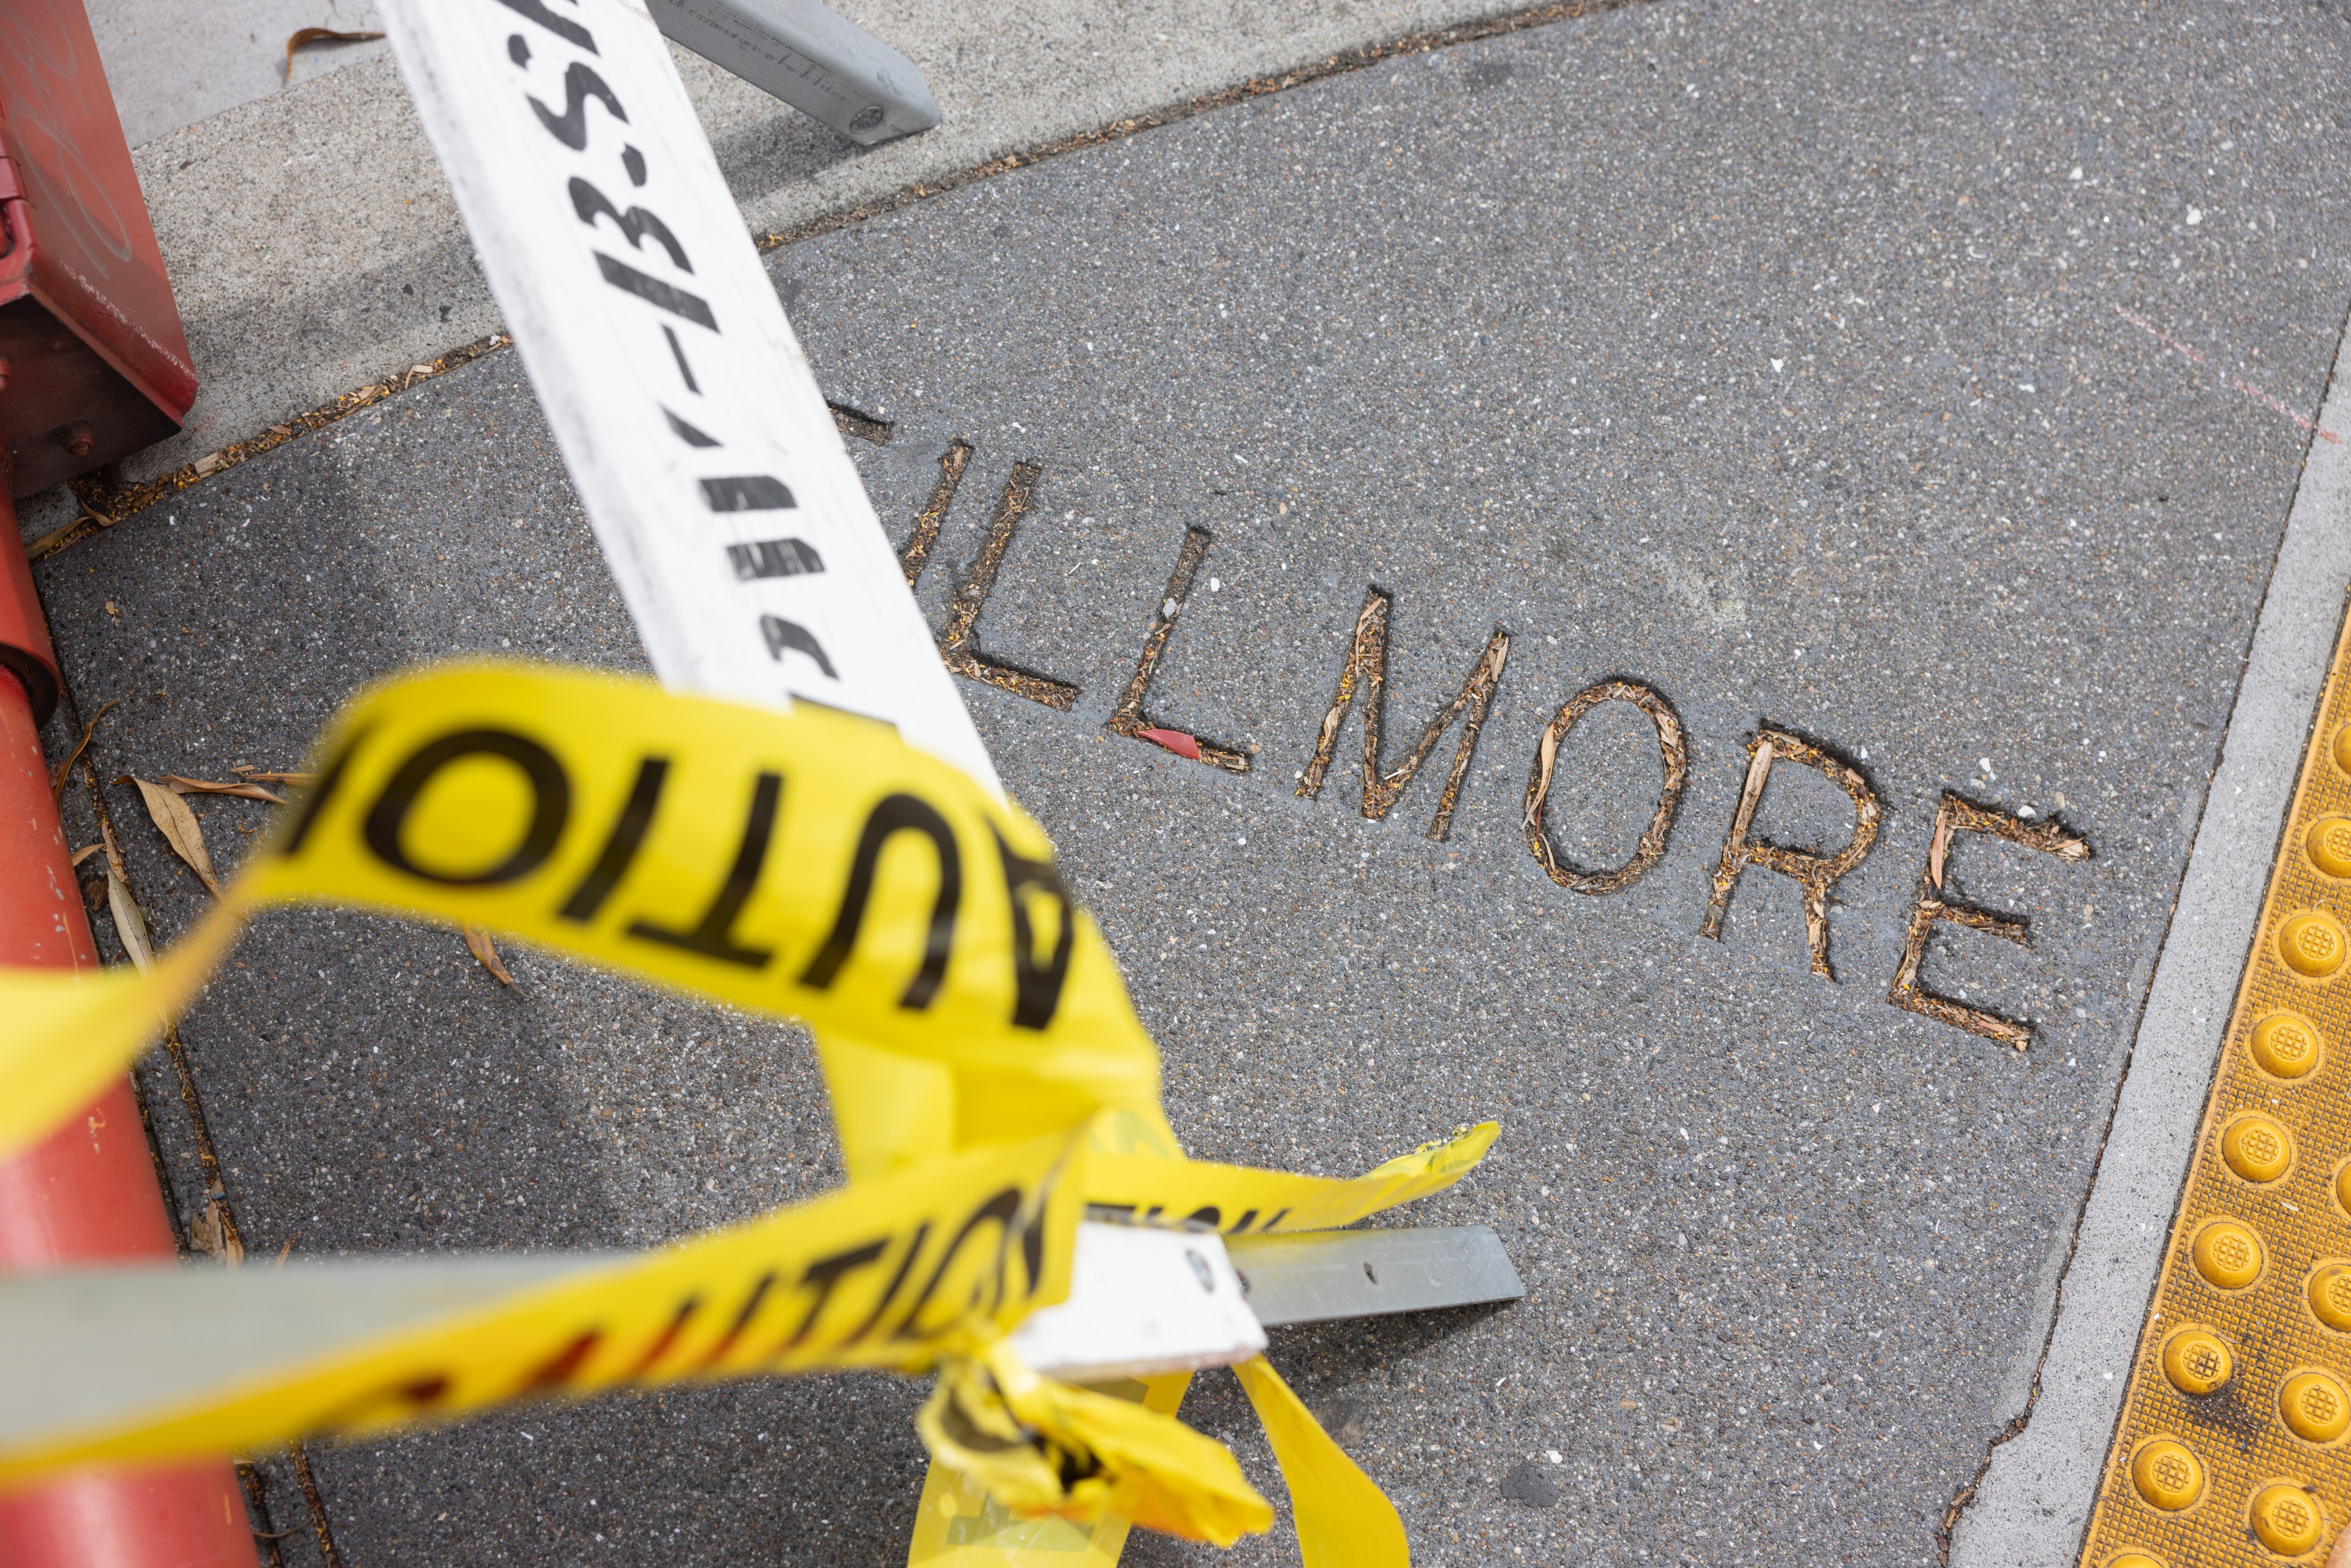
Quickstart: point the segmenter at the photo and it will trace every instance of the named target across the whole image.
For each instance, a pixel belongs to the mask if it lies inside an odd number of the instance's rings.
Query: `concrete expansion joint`
[[[105,470],[72,483],[71,489],[81,514],[72,521],[33,538],[25,545],[29,560],[39,561],[110,528],[165,499],[264,454],[301,434],[319,430],[487,355],[512,347],[512,339],[497,333],[343,395],[333,402],[274,423],[262,434],[218,450],[157,478],[128,485]],[[882,445],[891,439],[892,424],[853,407],[834,402],[828,405],[842,435]]]
[[[981,158],[967,167],[905,183],[890,192],[784,227],[754,233],[759,253],[768,254],[1004,174],[1239,103],[1404,58],[1619,9],[1646,0],[1573,0],[1505,10],[1492,16],[1337,50],[1321,58],[1120,118],[1109,123]],[[164,473],[131,482],[85,479],[73,485],[73,516],[27,541],[33,559],[53,554],[195,482],[434,378],[510,343],[502,328],[455,348],[416,355],[416,361],[297,413],[229,413],[233,439]],[[239,364],[204,364],[204,378],[235,388],[257,371]],[[174,255],[174,273],[221,264],[220,256]],[[381,352],[360,343],[339,343],[339,361]],[[184,436],[168,446],[187,446]],[[167,206],[157,216],[167,225]]]

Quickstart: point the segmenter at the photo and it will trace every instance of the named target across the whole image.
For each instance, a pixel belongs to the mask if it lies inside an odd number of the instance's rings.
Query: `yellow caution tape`
[[[1116,1568],[1133,1521],[1113,1512],[1091,1521],[1075,1521],[1055,1514],[1027,1516],[1016,1515],[975,1479],[945,1464],[931,1465],[918,1505],[908,1556],[909,1568]],[[1162,1416],[1175,1416],[1194,1375],[1186,1372],[1122,1382],[1102,1389]]]
[[[111,1419],[104,1429],[51,1433],[26,1446],[0,1449],[0,1485],[81,1462],[133,1462],[255,1448],[309,1434],[357,1435],[520,1398],[744,1375],[858,1366],[917,1372],[1064,1296],[1081,1198],[1070,1166],[1086,1158],[1078,1135],[1066,1134],[955,1155],[610,1266],[593,1269],[293,1367]]]
[[[1115,1568],[1130,1521],[1223,1544],[1243,1531],[1264,1528],[1219,1467],[1184,1471],[1193,1480],[1173,1499],[1077,1487],[1055,1500],[1037,1490],[1036,1478],[1068,1457],[1035,1406],[1022,1401],[991,1364],[1000,1401],[991,1403],[985,1375],[976,1373],[951,1396],[945,1379],[921,1428],[936,1459],[925,1484],[908,1560],[911,1568]],[[1080,1182],[1094,1212],[1120,1208],[1140,1223],[1206,1225],[1236,1236],[1333,1228],[1448,1186],[1475,1166],[1499,1133],[1497,1124],[1486,1123],[1386,1163],[1358,1179],[1333,1180],[1126,1152],[1141,1142],[1141,1130],[1114,1111],[1095,1119]],[[1235,1369],[1259,1414],[1291,1493],[1293,1515],[1307,1568],[1399,1568],[1410,1561],[1404,1529],[1392,1506],[1259,1357]],[[993,1454],[981,1444],[943,1442],[950,1412],[988,1411],[1001,1405],[1001,1414],[967,1419],[986,1438],[996,1439],[995,1423],[1025,1426],[1039,1435],[1030,1445]],[[1123,1396],[1155,1412],[1175,1415],[1190,1375],[1129,1384]],[[1202,1478],[1219,1479],[1205,1498],[1192,1490]]]
[[[1290,1490],[1305,1568],[1352,1568],[1369,1563],[1408,1563],[1408,1547],[1402,1523],[1392,1504],[1340,1448],[1261,1355],[1235,1368],[1262,1424]]]
[[[1127,1210],[1142,1224],[1198,1223],[1235,1236],[1335,1228],[1449,1186],[1477,1165],[1499,1134],[1499,1124],[1488,1122],[1384,1164],[1358,1179],[1322,1178],[1188,1160],[1176,1164],[1149,1156],[1097,1151],[1088,1162],[1085,1184],[1089,1204]],[[1097,1127],[1113,1127],[1118,1118],[1107,1115]]]
[[[1168,1153],[1176,1146],[1157,1107],[1158,1064],[1097,929],[1066,894],[1042,830],[956,770],[904,744],[887,726],[803,704],[787,716],[666,694],[647,682],[509,664],[448,668],[376,686],[345,708],[321,747],[318,780],[226,892],[219,909],[146,977],[27,971],[0,977],[0,1004],[17,1023],[0,1048],[0,1155],[19,1148],[93,1097],[191,998],[253,907],[318,899],[474,923],[748,1010],[806,1019],[822,1039],[838,1095],[846,1060],[891,1091],[911,1079],[932,1084],[922,1103],[888,1116],[885,1098],[859,1082],[847,1097],[867,1118],[842,1122],[853,1176],[877,1174],[941,1151],[1073,1128],[1113,1105]]]
[[[1222,1547],[1270,1523],[1270,1508],[1248,1482],[1228,1449],[1139,1404],[1043,1378],[1017,1361],[999,1341],[944,1368],[934,1395],[918,1417],[917,1427],[936,1459],[970,1479],[1016,1514],[1090,1521],[1112,1516]]]
[[[903,744],[887,726],[805,705],[787,716],[670,695],[642,682],[537,667],[475,664],[380,685],[348,706],[320,747],[317,779],[197,927],[144,974],[0,970],[0,1009],[17,1022],[0,1048],[0,1155],[26,1145],[91,1098],[190,1001],[256,907],[319,899],[476,924],[705,998],[809,1022],[818,1036],[852,1183],[829,1197],[188,1400],[0,1451],[0,1483],[64,1466],[249,1448],[308,1434],[361,1432],[518,1398],[623,1385],[851,1365],[943,1372],[921,1426],[935,1457],[915,1561],[950,1560],[957,1527],[1020,1517],[1113,1563],[1129,1521],[1223,1544],[1270,1516],[1225,1450],[1171,1419],[1185,1380],[1155,1380],[1142,1403],[1075,1389],[1023,1368],[999,1341],[1006,1328],[1065,1294],[1076,1218],[1089,1203],[1236,1234],[1336,1227],[1448,1186],[1475,1166],[1498,1134],[1489,1123],[1344,1181],[1186,1161],[1158,1106],[1159,1064],[1098,931],[1061,886],[1042,831],[957,771]],[[1395,1512],[1260,1361],[1241,1374],[1284,1466],[1309,1565],[1407,1562]]]

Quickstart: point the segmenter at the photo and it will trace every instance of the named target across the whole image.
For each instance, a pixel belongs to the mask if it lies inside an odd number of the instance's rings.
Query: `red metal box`
[[[78,0],[0,0],[0,218],[5,218],[5,251],[0,251],[0,438],[10,464],[9,495],[19,498],[152,444],[175,432],[193,399],[197,383],[170,286],[86,13]]]

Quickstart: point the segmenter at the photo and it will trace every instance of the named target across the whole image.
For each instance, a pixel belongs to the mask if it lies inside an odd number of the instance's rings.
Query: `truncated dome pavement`
[[[1085,149],[781,248],[769,266],[828,396],[878,422],[850,444],[893,539],[938,522],[919,595],[941,629],[964,589],[973,668],[1045,677],[962,684],[1012,794],[1050,831],[1166,1058],[1169,1113],[1201,1156],[1345,1174],[1489,1115],[1506,1131],[1474,1177],[1391,1222],[1493,1224],[1529,1286],[1520,1304],[1275,1333],[1274,1360],[1399,1507],[1423,1563],[1936,1563],[1949,1511],[2025,1403],[2292,502],[2349,298],[2346,26],[2339,8],[1997,6],[1930,18],[1853,4],[1634,8],[1386,63]],[[190,1082],[160,1052],[140,1069],[183,1225],[208,1235],[223,1197],[246,1257],[647,1244],[820,1191],[841,1178],[808,1040],[509,947],[506,990],[448,933],[345,912],[266,915],[180,1030]],[[40,564],[70,686],[103,778],[290,768],[340,698],[404,664],[480,651],[644,668],[516,356],[501,351],[224,472]],[[913,1383],[846,1375],[541,1406],[308,1458],[340,1563],[899,1563],[923,1472]],[[1687,766],[1659,860],[1616,891],[1583,893],[1547,875],[1524,826],[1539,742],[1562,704],[1609,679],[1646,687],[1685,731]],[[1650,714],[1619,699],[1591,706],[1557,746],[1542,821],[1570,880],[1632,860],[1667,780]],[[1359,683],[1318,794],[1299,793],[1369,594],[1385,626],[1384,771],[1509,639],[1445,838],[1428,836],[1464,732],[1458,720],[1381,816],[1365,815]],[[1873,816],[1876,840],[1828,887],[1825,977],[1813,969],[1800,882],[1760,861],[1740,869],[1716,940],[1702,933],[1758,736],[1784,733],[1749,836],[1834,857]],[[1951,836],[1945,895],[2030,921],[2030,946],[1936,922],[1916,982],[1942,1017],[1890,1005],[1946,790],[2031,831]],[[122,783],[105,796],[159,939],[185,929],[205,902]],[[1205,1375],[1185,1407],[1278,1501],[1279,1476],[1229,1378]],[[286,1563],[321,1561],[299,1477],[261,1465]],[[269,808],[196,798],[215,860],[238,861]],[[1953,1024],[1969,1009],[2030,1026],[2023,1051]],[[1138,1535],[1129,1562],[1208,1561],[1208,1551]],[[1139,707],[1126,700],[1155,622],[1173,618]],[[1293,1562],[1286,1524],[1230,1560]],[[75,844],[98,837],[79,789],[66,797]]]

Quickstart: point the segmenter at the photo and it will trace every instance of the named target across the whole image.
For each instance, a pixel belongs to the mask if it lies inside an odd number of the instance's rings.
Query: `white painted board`
[[[991,764],[915,604],[675,72],[670,51],[640,0],[381,0],[400,66],[605,555],[660,679],[676,688],[768,707],[808,700],[890,721],[908,741],[1001,790]]]

